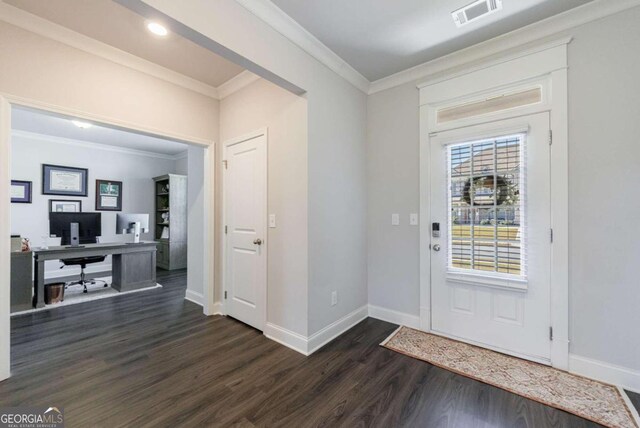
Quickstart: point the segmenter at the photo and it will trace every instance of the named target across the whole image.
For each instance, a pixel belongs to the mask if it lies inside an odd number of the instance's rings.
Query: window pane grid
[[[524,190],[523,151],[524,135],[516,135],[449,146],[447,152],[447,163],[449,194],[449,267],[453,268],[505,274],[524,277],[526,272],[526,258],[524,252],[524,220],[523,211]]]

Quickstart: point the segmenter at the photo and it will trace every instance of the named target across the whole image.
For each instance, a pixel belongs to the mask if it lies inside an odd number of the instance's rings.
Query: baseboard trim
[[[416,329],[420,329],[420,317],[418,316],[405,313],[373,305],[368,305],[368,315],[373,318],[392,323],[405,326]]]
[[[334,339],[350,329],[368,317],[368,305],[365,305],[354,311],[342,318],[327,326],[310,336],[308,340],[308,355],[312,354]]]
[[[351,328],[368,317],[368,306],[364,305],[308,337],[271,323],[267,323],[263,332],[266,337],[302,354],[308,356],[319,350],[325,345]]]
[[[623,389],[637,393],[640,393],[640,371],[624,367],[614,365],[585,357],[580,356],[573,354],[569,354],[569,371],[573,373],[597,380],[622,387]]]
[[[201,306],[204,306],[204,299],[203,294],[195,292],[191,290],[187,289],[185,293],[185,299],[190,301]]]
[[[224,306],[222,302],[214,302],[213,309],[213,315],[225,315]]]
[[[307,356],[308,342],[307,337],[271,323],[267,323],[263,333],[266,337],[306,356]]]

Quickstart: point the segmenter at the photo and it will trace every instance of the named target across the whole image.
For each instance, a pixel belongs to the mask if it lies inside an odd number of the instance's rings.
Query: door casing
[[[534,47],[523,54],[505,56],[480,65],[476,64],[446,77],[439,76],[418,85],[420,92],[420,288],[420,329],[431,332],[431,274],[430,253],[431,237],[429,223],[431,216],[429,199],[421,195],[428,195],[430,187],[429,156],[431,137],[439,132],[542,112],[549,112],[551,128],[550,140],[551,148],[551,225],[553,232],[553,243],[551,247],[551,324],[553,340],[551,344],[551,366],[565,370],[569,370],[568,238],[568,129],[567,46],[571,39],[563,39]],[[444,123],[437,123],[437,110],[450,106],[497,96],[530,87],[541,87],[542,100],[538,103]]]

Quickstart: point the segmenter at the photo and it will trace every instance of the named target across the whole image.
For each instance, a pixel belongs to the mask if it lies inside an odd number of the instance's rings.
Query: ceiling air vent
[[[487,15],[502,9],[502,0],[478,0],[451,13],[457,27],[460,27]]]

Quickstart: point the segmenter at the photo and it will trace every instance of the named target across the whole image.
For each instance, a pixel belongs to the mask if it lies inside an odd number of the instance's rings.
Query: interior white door
[[[226,229],[225,260],[225,308],[228,315],[260,330],[264,330],[266,315],[267,256],[266,237],[267,183],[267,164],[266,137],[264,133],[241,141],[228,143],[225,148],[226,169],[224,170],[225,218]]]
[[[540,362],[550,364],[550,256],[551,252],[549,115],[547,112],[439,133],[430,139],[431,277],[431,327],[433,332]]]

